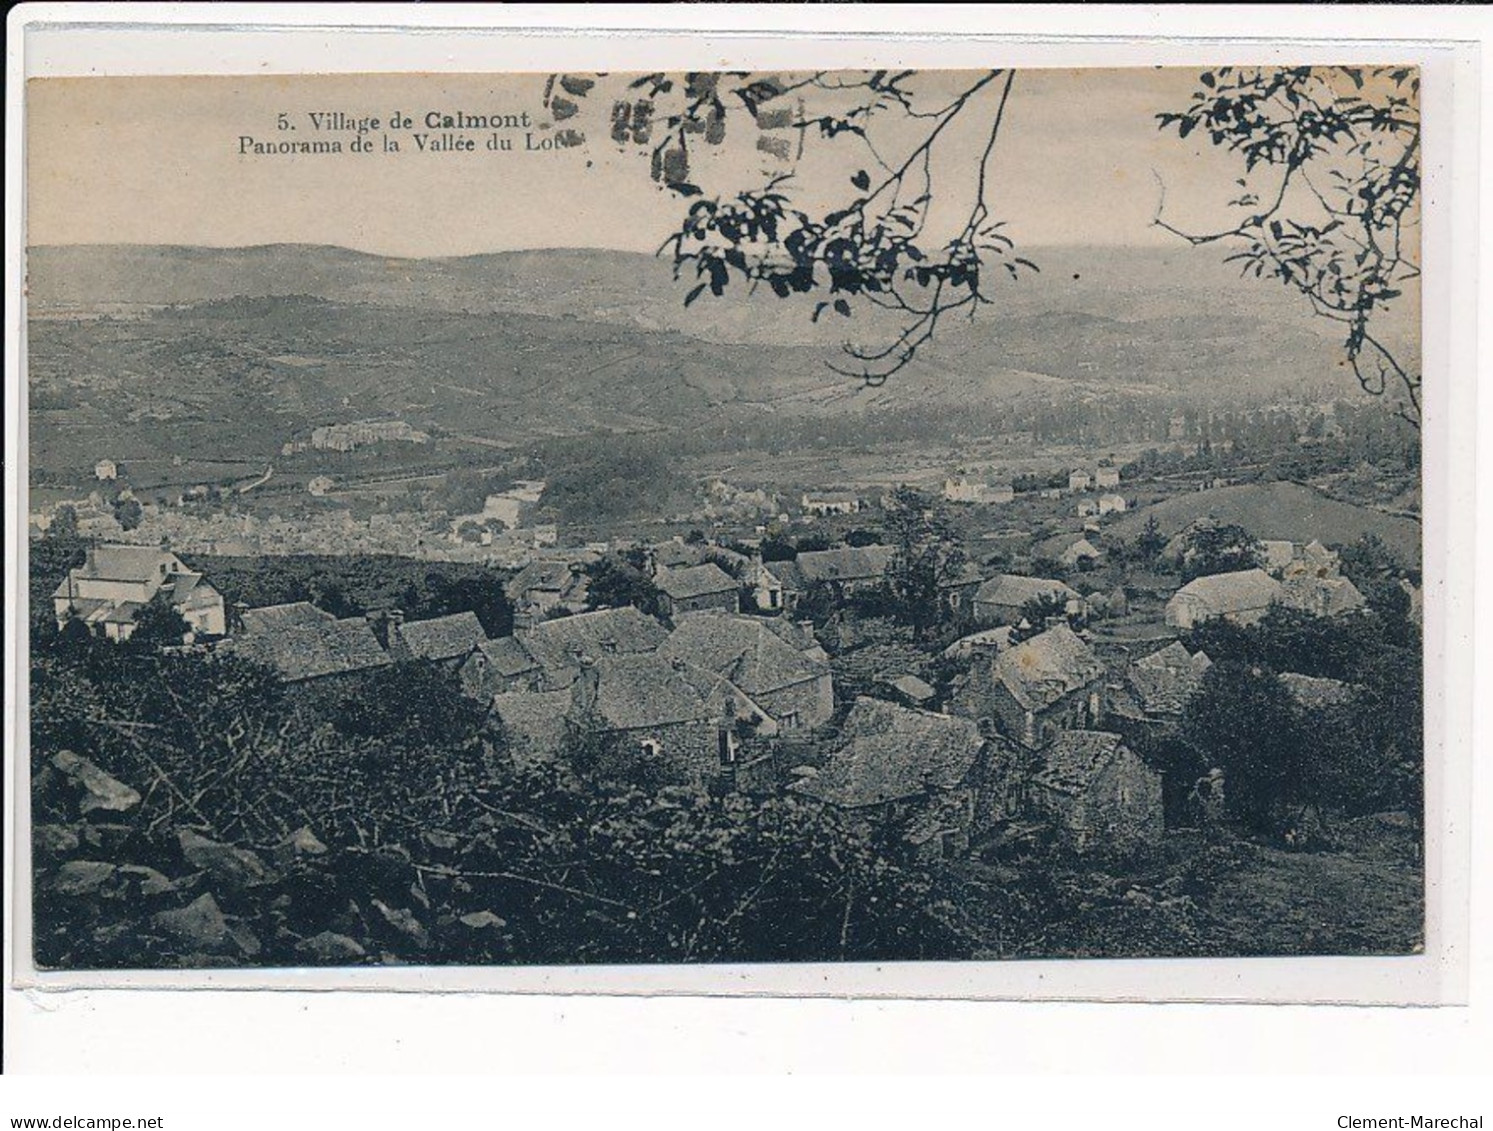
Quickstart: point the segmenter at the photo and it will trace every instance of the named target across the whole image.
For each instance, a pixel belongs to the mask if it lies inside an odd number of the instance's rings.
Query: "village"
[[[510,760],[529,765],[564,763],[599,777],[716,792],[787,793],[818,804],[898,858],[930,863],[1040,833],[1079,853],[1118,856],[1158,845],[1168,830],[1225,821],[1228,773],[1201,750],[1179,759],[1184,717],[1213,660],[1188,640],[1216,621],[1247,629],[1279,610],[1311,619],[1356,618],[1368,604],[1332,549],[1277,507],[1280,529],[1247,530],[1203,510],[1187,524],[1162,531],[1153,515],[1128,539],[1114,525],[1151,486],[1127,482],[1115,462],[1103,457],[1019,498],[1010,481],[950,472],[937,495],[903,487],[869,499],[853,491],[803,491],[788,513],[770,514],[782,501],[712,480],[704,494],[714,516],[736,516],[729,529],[648,542],[625,537],[561,547],[555,525],[542,523],[543,482],[519,483],[468,517],[375,515],[365,525],[334,511],[319,525],[151,505],[127,533],[85,509],[62,520],[76,536],[105,534],[51,592],[54,627],[127,643],[145,610],[166,604],[185,630],[161,647],[246,660],[272,671],[289,691],[316,697],[380,670],[418,664],[440,672],[488,714]],[[471,609],[418,620],[400,607],[367,608],[350,617],[303,599],[253,608],[215,588],[210,554],[293,554],[322,549],[330,537],[344,554],[386,552],[424,559],[484,562],[512,617],[493,635]],[[971,515],[994,527],[1020,503],[1042,508],[1057,529],[1035,541],[988,539],[972,553],[961,535]],[[1279,680],[1305,718],[1348,704],[1357,690],[1345,680],[1282,670]],[[1418,618],[1420,595],[1412,566],[1379,565],[1409,617]],[[1192,491],[1226,504],[1235,489],[1206,477]],[[1243,490],[1279,495],[1307,488],[1278,483]],[[182,561],[205,552],[201,570]]]

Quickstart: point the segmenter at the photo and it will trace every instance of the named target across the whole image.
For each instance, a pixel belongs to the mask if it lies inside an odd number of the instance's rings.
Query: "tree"
[[[828,312],[849,319],[859,310],[879,315],[872,344],[845,343],[845,361],[830,368],[877,386],[909,363],[947,316],[994,304],[991,276],[1016,278],[1037,266],[1019,255],[990,208],[991,163],[1016,76],[1008,69],[945,77],[933,72],[877,70],[789,75],[761,72],[648,73],[631,80],[610,105],[610,136],[618,146],[648,153],[653,179],[687,205],[678,229],[659,248],[672,258],[676,276],[697,280],[685,299],[687,307],[706,293],[719,297],[731,286],[769,290],[776,296],[823,295],[810,316],[816,321]],[[758,186],[705,191],[712,169],[711,153],[746,130],[757,149],[797,168],[821,149],[840,168],[851,168],[846,190],[819,201],[792,172],[768,174]],[[553,75],[544,104],[573,141],[599,76]],[[983,140],[976,161],[951,161],[960,131],[975,129]],[[958,214],[952,222],[938,215],[936,202]],[[805,109],[805,95],[815,100],[812,117]]]
[[[634,607],[648,615],[656,617],[662,615],[662,594],[642,570],[614,556],[605,556],[585,568],[589,581],[586,594],[587,607],[591,609]]]
[[[1068,615],[1066,598],[1056,593],[1044,593],[1025,602],[1021,610],[1021,619],[1027,623],[1024,629],[1019,623],[1012,630],[1010,639],[1012,644],[1019,643],[1044,632],[1052,622],[1060,618],[1064,619],[1073,627],[1079,627],[1077,616]]]
[[[512,631],[514,612],[513,605],[495,579],[465,576],[449,577],[439,574],[431,574],[427,579],[430,593],[422,605],[425,614],[432,617],[470,611],[477,617],[485,633],[492,638],[507,635]]]
[[[1224,771],[1226,803],[1233,814],[1253,831],[1275,833],[1281,829],[1289,806],[1302,802],[1306,777],[1304,767],[1305,744],[1289,694],[1274,673],[1265,668],[1223,661],[1212,664],[1186,710],[1181,733],[1208,765]]]
[[[1253,535],[1237,524],[1219,524],[1205,523],[1194,528],[1184,536],[1182,555],[1182,578],[1184,582],[1206,575],[1246,570],[1260,567],[1263,561],[1263,549]]]
[[[136,616],[133,630],[128,638],[128,643],[132,648],[151,649],[164,645],[180,645],[192,630],[190,625],[172,605],[163,589],[141,608]]]
[[[1136,539],[1134,545],[1134,555],[1137,561],[1145,563],[1153,563],[1158,558],[1168,541],[1160,532],[1155,515],[1148,515],[1143,531]]]
[[[892,492],[885,509],[885,528],[894,553],[887,572],[892,607],[898,619],[912,626],[919,637],[923,636],[944,614],[943,594],[946,585],[960,576],[967,560],[961,537],[941,500],[935,500],[911,487],[899,487]]]
[[[79,523],[76,508],[69,504],[63,504],[56,509],[52,521],[45,532],[45,536],[48,540],[65,541],[76,540],[79,536]]]
[[[1221,244],[1235,249],[1227,258],[1258,278],[1274,278],[1303,297],[1314,314],[1342,328],[1346,358],[1363,390],[1373,395],[1394,395],[1401,418],[1419,428],[1421,377],[1418,364],[1405,356],[1381,330],[1385,313],[1419,277],[1420,110],[1418,70],[1407,67],[1226,67],[1202,73],[1189,106],[1159,115],[1160,129],[1176,129],[1179,139],[1197,131],[1242,161],[1237,195],[1228,203],[1241,217],[1210,233],[1186,232],[1164,219],[1165,187],[1153,223],[1194,245]]]
[[[112,508],[113,516],[123,530],[128,531],[136,529],[141,523],[143,519],[143,508],[139,501],[133,498],[122,498],[115,501]]]

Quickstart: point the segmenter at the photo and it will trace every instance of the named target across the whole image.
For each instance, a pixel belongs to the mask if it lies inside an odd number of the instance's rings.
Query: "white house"
[[[847,494],[816,494],[804,493],[801,499],[801,508],[805,514],[821,516],[832,515],[844,515],[856,513],[861,509],[860,498]]]
[[[1127,510],[1127,502],[1120,494],[1104,494],[1099,497],[1098,504],[1098,514],[1102,516],[1110,514],[1123,513]]]
[[[1090,489],[1092,481],[1088,471],[1080,469],[1075,469],[1070,472],[1068,480],[1068,490],[1073,491],[1082,491]]]
[[[101,459],[95,464],[94,473],[97,479],[101,481],[111,481],[116,479],[118,475],[117,465],[114,461],[107,459]]]
[[[1094,486],[1099,489],[1113,488],[1119,486],[1121,479],[1119,468],[1111,465],[1101,464],[1096,470],[1094,478]]]
[[[169,551],[138,545],[99,545],[89,550],[84,564],[72,570],[53,593],[54,613],[59,630],[74,618],[81,620],[90,632],[117,641],[127,640],[134,633],[139,612],[161,593],[189,625],[191,636],[226,634],[226,608],[222,595]]]

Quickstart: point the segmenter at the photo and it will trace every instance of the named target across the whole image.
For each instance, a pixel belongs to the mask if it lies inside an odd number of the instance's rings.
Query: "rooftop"
[[[796,792],[849,809],[920,796],[929,788],[951,790],[964,783],[984,743],[976,724],[971,720],[904,707],[885,701],[863,697],[857,699],[842,727],[842,744],[831,756],[818,775],[791,786]]]

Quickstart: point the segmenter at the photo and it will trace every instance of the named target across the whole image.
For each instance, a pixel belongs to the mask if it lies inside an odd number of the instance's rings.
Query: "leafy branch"
[[[1382,312],[1419,276],[1418,241],[1420,174],[1419,76],[1413,68],[1224,68],[1203,73],[1191,104],[1183,111],[1158,114],[1159,129],[1176,129],[1179,138],[1205,132],[1213,145],[1241,157],[1245,175],[1235,182],[1241,191],[1228,205],[1244,213],[1235,223],[1210,232],[1190,232],[1165,219],[1166,196],[1164,183],[1152,224],[1196,246],[1223,244],[1237,247],[1225,260],[1242,264],[1242,273],[1275,278],[1304,297],[1314,314],[1342,326],[1346,358],[1364,392],[1398,397],[1398,414],[1415,428],[1420,426],[1422,377],[1418,366],[1400,358],[1376,327]],[[1266,183],[1252,188],[1251,177]]]

